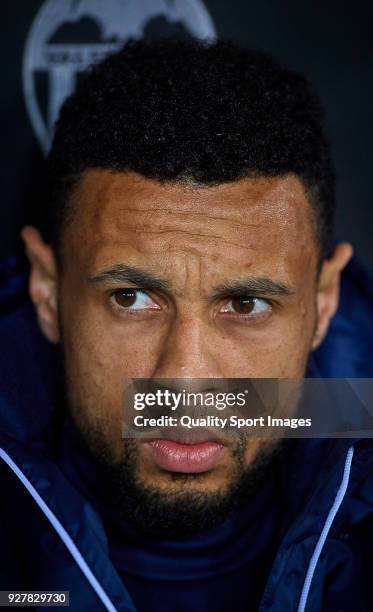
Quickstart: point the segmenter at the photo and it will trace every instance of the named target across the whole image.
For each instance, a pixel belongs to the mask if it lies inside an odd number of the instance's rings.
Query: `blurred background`
[[[73,88],[79,73],[90,63],[99,59],[129,38],[173,35],[228,39],[272,52],[277,59],[308,76],[322,100],[327,112],[329,131],[337,173],[338,197],[337,238],[352,241],[357,255],[373,268],[373,153],[371,148],[373,140],[373,2],[358,0],[354,2],[302,0],[148,0],[2,0],[1,9],[7,13],[7,22],[2,20],[1,52],[2,110],[0,117],[3,142],[0,152],[2,180],[0,212],[0,262],[6,260],[6,268],[17,266],[15,254],[20,250],[19,230],[25,223],[37,221],[40,210],[43,163],[60,105]]]

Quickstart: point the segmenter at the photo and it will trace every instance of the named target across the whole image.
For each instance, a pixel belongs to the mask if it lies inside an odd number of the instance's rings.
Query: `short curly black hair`
[[[307,192],[316,219],[317,241],[321,258],[325,257],[330,246],[335,204],[335,177],[324,126],[324,113],[319,100],[304,77],[280,65],[266,53],[238,47],[234,43],[166,40],[150,41],[129,41],[123,48],[92,68],[79,81],[75,92],[62,106],[49,157],[50,204],[52,241],[57,241],[66,215],[71,187],[85,169],[95,167],[124,171],[131,170],[160,181],[192,181],[208,186],[236,180],[243,177],[276,176],[294,173],[300,178]]]

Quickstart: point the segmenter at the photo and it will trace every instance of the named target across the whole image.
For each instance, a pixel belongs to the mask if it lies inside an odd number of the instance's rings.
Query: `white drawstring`
[[[41,509],[56,531],[76,562],[79,567],[108,612],[117,612],[117,610],[100,584],[72,539],[57,517],[50,509],[32,484],[7,453],[0,447],[0,456],[11,469],[22,483]]]
[[[315,570],[329,531],[346,493],[349,481],[352,461],[354,451],[354,447],[352,445],[347,452],[342,480],[334,501],[327,517],[314,551],[310,560],[303,587],[297,612],[305,612],[305,610],[310,589]]]

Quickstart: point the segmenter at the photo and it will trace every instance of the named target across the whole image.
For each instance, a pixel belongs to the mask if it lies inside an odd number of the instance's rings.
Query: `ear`
[[[345,267],[352,257],[353,251],[352,246],[348,243],[341,243],[335,247],[330,257],[323,262],[319,277],[317,292],[317,307],[318,317],[316,329],[312,345],[312,349],[316,349],[321,343],[327,333],[330,322],[337,310],[339,302],[340,282],[342,272]]]
[[[35,227],[29,226],[25,226],[21,232],[21,236],[25,244],[26,253],[30,263],[31,269],[29,281],[29,293],[36,310],[39,325],[43,333],[47,339],[54,343],[58,342],[60,338],[58,319],[57,292],[58,275],[56,262],[54,253],[52,248],[44,242],[39,231]]]

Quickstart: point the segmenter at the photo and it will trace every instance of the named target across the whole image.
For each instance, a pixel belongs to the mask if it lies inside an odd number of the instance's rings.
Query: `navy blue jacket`
[[[69,590],[72,596],[70,610],[135,610],[130,595],[109,558],[107,537],[100,516],[65,477],[50,457],[59,421],[54,399],[58,385],[55,348],[43,339],[38,329],[33,309],[24,297],[24,280],[13,269],[0,286],[0,439],[0,589]],[[373,590],[370,578],[371,558],[373,551],[373,439],[302,439],[300,443],[303,459],[289,474],[288,491],[290,526],[282,539],[269,574],[259,610],[263,612],[316,612],[323,610],[332,612],[373,611]],[[354,259],[343,275],[340,307],[322,347],[315,353],[315,364],[323,377],[373,377],[373,277]],[[312,486],[301,504],[298,484],[306,475],[311,476]]]

